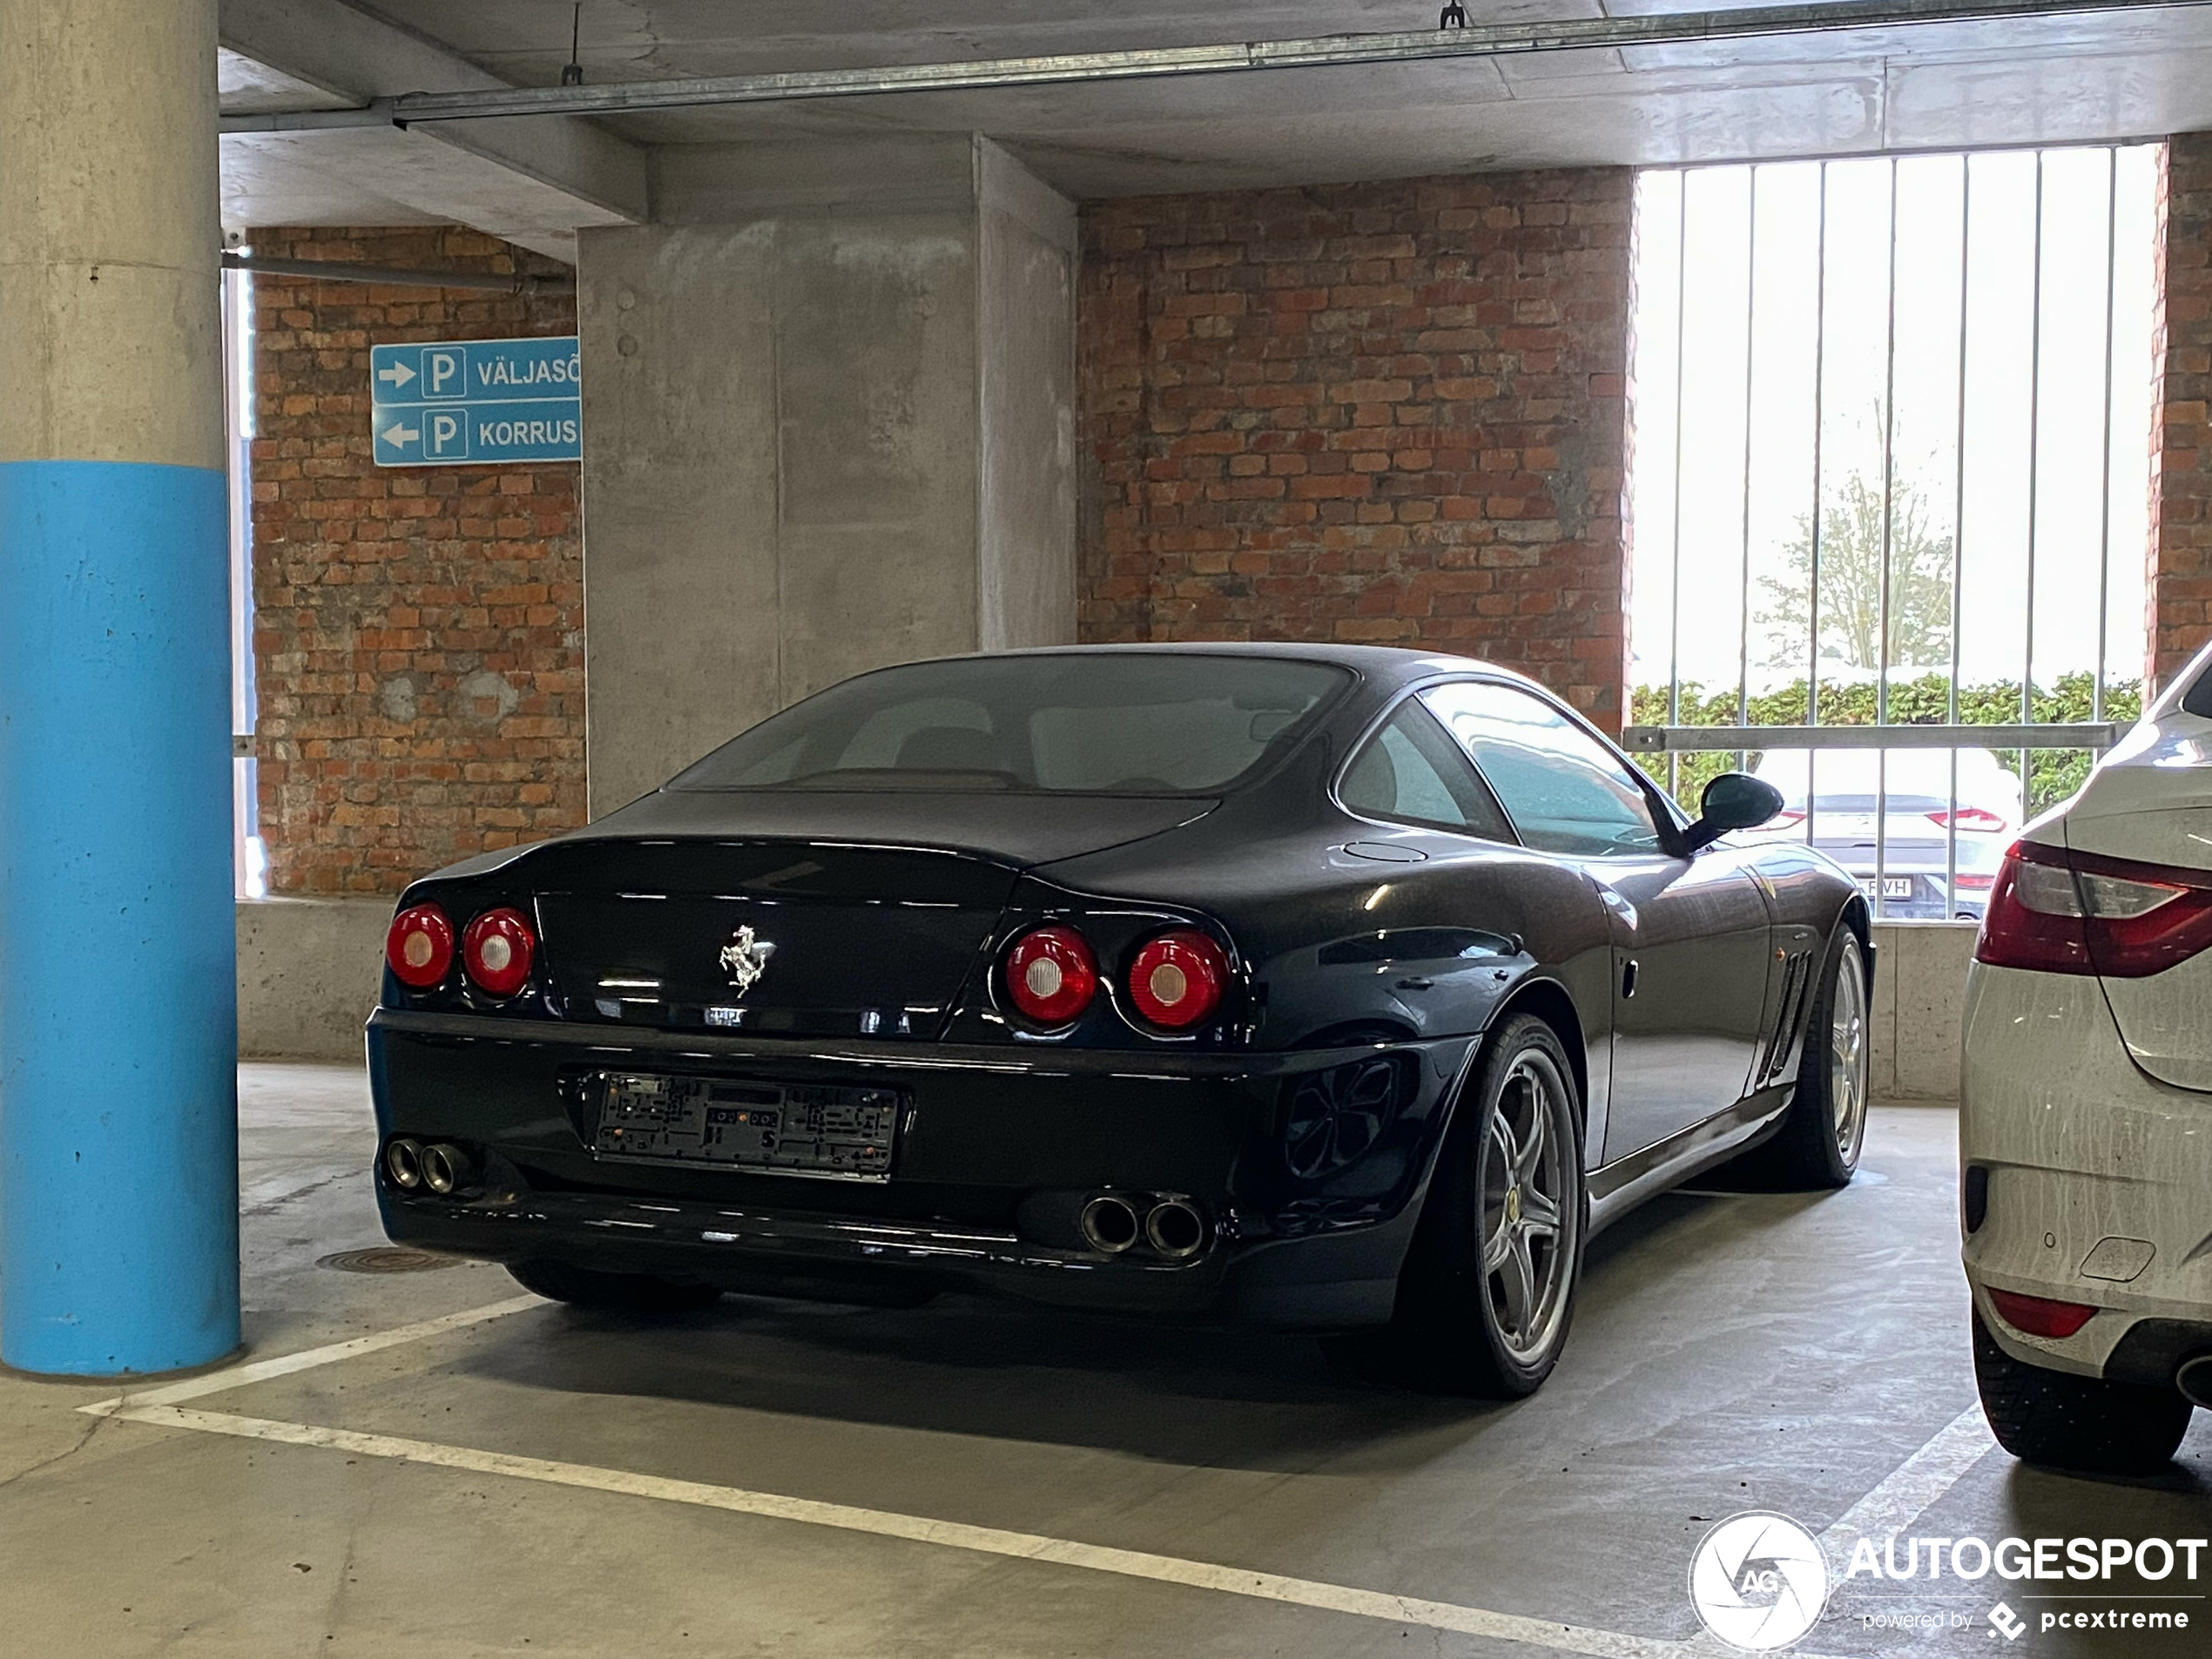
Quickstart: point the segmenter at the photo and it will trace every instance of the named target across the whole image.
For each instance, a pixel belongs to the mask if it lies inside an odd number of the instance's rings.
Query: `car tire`
[[[1991,1429],[2004,1449],[2022,1461],[2070,1471],[2127,1475],[2155,1474],[2168,1466],[2187,1434],[2195,1407],[2177,1391],[2109,1381],[2044,1368],[2016,1359],[2000,1345],[1976,1310],[1972,1319],[1974,1367],[1981,1403]]]
[[[655,1315],[673,1313],[706,1306],[718,1299],[722,1292],[713,1286],[684,1283],[642,1274],[610,1272],[556,1261],[536,1260],[508,1264],[510,1275],[527,1290],[550,1299],[595,1311]]]
[[[1757,1179],[1761,1185],[1792,1190],[1837,1190],[1851,1184],[1864,1147],[1871,1092],[1871,1015],[1865,950],[1856,932],[1845,923],[1830,944],[1806,1025],[1797,1082],[1780,1128],[1771,1138],[1737,1162],[1732,1172]]]
[[[1433,1391],[1506,1399],[1529,1395],[1550,1375],[1565,1345],[1581,1276],[1588,1211],[1583,1158],[1582,1107],[1573,1066],[1558,1035],[1540,1018],[1512,1016],[1490,1035],[1454,1110],[1400,1278],[1393,1318],[1372,1340],[1373,1356],[1399,1379]]]

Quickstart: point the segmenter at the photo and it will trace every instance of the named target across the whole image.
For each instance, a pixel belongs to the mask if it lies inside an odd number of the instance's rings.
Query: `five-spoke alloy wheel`
[[[1568,1204],[1581,1185],[1569,1163],[1576,1161],[1571,1089],[1556,1062],[1540,1045],[1529,1044],[1515,1055],[1489,1115],[1480,1146],[1481,1266],[1489,1313],[1499,1342],[1518,1365],[1541,1363],[1554,1347],[1568,1311],[1581,1224]]]
[[[1518,1015],[1503,1022],[1489,1036],[1457,1103],[1400,1283],[1396,1315],[1383,1338],[1394,1369],[1415,1382],[1458,1393],[1514,1399],[1534,1392],[1553,1368],[1567,1339],[1588,1221],[1582,1145],[1582,1109],[1572,1064],[1557,1035],[1541,1019]]]

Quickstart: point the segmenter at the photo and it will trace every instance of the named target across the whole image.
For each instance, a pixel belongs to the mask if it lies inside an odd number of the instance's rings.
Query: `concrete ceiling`
[[[1664,163],[2137,138],[2212,126],[2212,6],[2032,22],[1844,31],[1743,43],[1564,53],[1451,64],[1276,71],[1197,78],[664,111],[588,122],[566,118],[428,125],[405,135],[351,131],[226,139],[226,157],[269,195],[350,185],[428,212],[421,183],[394,185],[388,138],[452,138],[451,127],[585,128],[602,146],[725,143],[930,130],[988,132],[1069,194],[1090,197],[1529,166]],[[591,83],[1265,39],[1426,27],[1435,21],[1435,0],[1280,0],[1202,9],[1184,0],[1071,0],[1046,9],[1027,0],[583,0],[581,59]],[[342,9],[489,85],[556,84],[568,55],[571,0],[350,0]],[[1730,0],[1476,0],[1474,22],[1680,10]],[[312,107],[280,74],[265,85],[244,63],[227,72],[225,108]],[[418,76],[350,77],[356,95],[435,90]],[[638,215],[642,204],[600,191],[586,223]],[[232,16],[277,0],[225,0],[226,44],[252,51],[228,27]],[[538,170],[540,189],[564,187]]]
[[[298,142],[320,135],[269,135],[249,145],[226,141],[223,148],[221,182],[223,221],[233,232],[260,225],[285,224],[387,226],[451,221],[435,212],[396,199],[378,186],[391,170],[379,164],[374,146],[352,152]],[[330,103],[330,92],[226,50],[218,57],[221,108],[231,112],[313,109]]]
[[[226,135],[222,142],[223,217],[233,231],[272,225],[376,226],[460,222],[559,258],[572,260],[577,227],[639,220],[647,212],[645,153],[640,146],[592,123],[559,117],[448,123],[414,128]],[[339,107],[411,90],[479,91],[507,84],[497,76],[413,30],[335,0],[220,0],[219,82],[221,107],[229,113]]]

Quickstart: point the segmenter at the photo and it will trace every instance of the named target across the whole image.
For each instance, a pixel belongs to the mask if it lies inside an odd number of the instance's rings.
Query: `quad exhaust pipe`
[[[1166,1198],[1155,1204],[1146,1216],[1144,1230],[1147,1241],[1161,1256],[1179,1260],[1195,1255],[1204,1244],[1206,1229],[1203,1218],[1191,1204],[1179,1198]]]
[[[1080,1230],[1086,1243],[1093,1249],[1107,1254],[1119,1254],[1130,1249],[1141,1235],[1140,1221],[1135,1208],[1128,1200],[1116,1194],[1102,1194],[1087,1201],[1080,1216]]]
[[[2195,1406],[2212,1411],[2212,1352],[2196,1356],[2182,1364],[2176,1373],[2175,1383],[2180,1392]]]
[[[1109,1256],[1124,1253],[1142,1241],[1159,1256],[1172,1260],[1186,1259],[1204,1249],[1208,1230],[1202,1214],[1187,1200],[1175,1196],[1150,1199],[1144,1195],[1127,1196],[1111,1192],[1095,1195],[1082,1206],[1079,1229],[1088,1246]]]
[[[423,1143],[404,1136],[388,1143],[383,1157],[384,1173],[393,1186],[406,1193],[424,1190],[445,1197],[469,1184],[476,1171],[474,1158],[461,1147],[447,1143]]]
[[[421,1148],[419,1142],[401,1136],[388,1143],[384,1154],[385,1174],[395,1187],[405,1191],[416,1191],[422,1185]]]

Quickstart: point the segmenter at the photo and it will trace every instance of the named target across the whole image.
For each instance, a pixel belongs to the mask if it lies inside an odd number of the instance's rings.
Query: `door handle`
[[[1630,959],[1622,965],[1621,992],[1623,1000],[1632,999],[1635,993],[1638,980],[1639,964],[1635,960]]]

